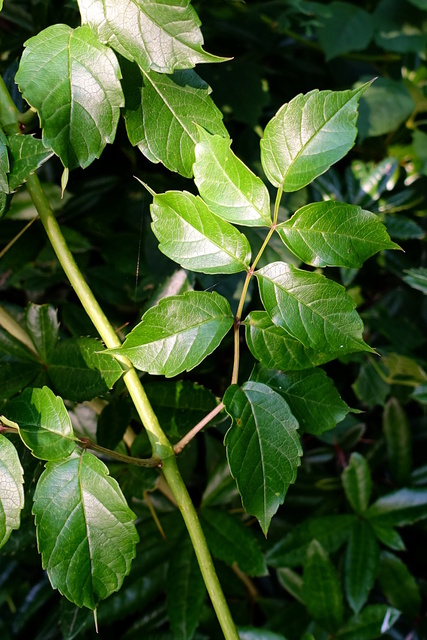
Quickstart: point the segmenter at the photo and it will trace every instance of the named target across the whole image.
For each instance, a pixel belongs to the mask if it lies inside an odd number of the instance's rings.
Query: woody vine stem
[[[182,515],[192,542],[207,589],[226,640],[239,640],[238,634],[215,570],[211,556],[195,509],[179,471],[176,461],[174,449],[162,429],[147,397],[144,389],[134,368],[128,359],[122,356],[118,359],[125,371],[123,379],[150,440],[153,458],[159,458],[162,470]],[[27,188],[50,242],[69,281],[107,348],[120,348],[121,343],[112,326],[99,305],[78,267],[69,249],[38,178],[35,173],[27,179]],[[1,77],[0,78],[0,122],[7,133],[21,133],[20,123],[23,115],[17,110]]]

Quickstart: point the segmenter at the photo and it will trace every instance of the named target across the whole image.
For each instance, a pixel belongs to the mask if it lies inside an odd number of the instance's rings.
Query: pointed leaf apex
[[[136,176],[133,177],[149,192],[152,197],[154,197],[157,195],[155,191],[150,188],[149,185],[148,185]]]

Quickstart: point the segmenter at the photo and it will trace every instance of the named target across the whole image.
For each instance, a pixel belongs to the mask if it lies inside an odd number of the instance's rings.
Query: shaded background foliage
[[[339,628],[336,638],[370,639],[382,634],[373,606],[384,615],[393,606],[387,638],[425,638],[427,476],[425,422],[427,375],[425,344],[427,269],[425,258],[427,147],[427,4],[421,0],[383,0],[379,2],[231,1],[194,2],[201,19],[207,50],[233,59],[220,65],[205,65],[198,72],[213,89],[213,99],[222,112],[237,155],[261,176],[258,141],[264,126],[285,101],[313,89],[344,89],[379,76],[361,100],[357,143],[348,156],[311,185],[282,199],[281,220],[308,202],[330,198],[360,205],[378,215],[404,252],[386,251],[370,259],[361,270],[325,268],[324,273],[346,286],[364,320],[367,340],[383,357],[354,354],[324,366],[348,405],[364,412],[350,414],[332,430],[319,437],[304,435],[304,455],[298,477],[264,540],[257,525],[242,513],[235,486],[226,470],[222,438],[229,424],[224,420],[191,443],[178,462],[195,500],[236,622],[240,627],[264,627],[267,631],[246,638],[327,638]],[[76,260],[112,322],[123,332],[160,298],[192,288],[224,292],[237,306],[241,275],[222,278],[185,272],[160,253],[149,226],[149,197],[132,177],[136,175],[157,191],[194,188],[188,180],[146,160],[139,150],[129,146],[122,121],[114,145],[107,147],[100,160],[85,170],[72,171],[65,197],[60,199],[61,164],[55,158],[43,166],[40,174]],[[137,515],[141,539],[137,557],[121,591],[99,606],[100,637],[184,638],[173,613],[182,605],[181,568],[192,563],[180,517],[160,490],[150,494],[168,541],[162,539],[143,496],[158,482],[157,472],[110,465]],[[79,611],[53,591],[40,568],[30,510],[26,505],[23,524],[0,553],[0,632],[4,638],[95,638],[90,612]],[[21,322],[28,303],[52,304],[58,309],[60,350],[71,337],[97,337],[69,286],[37,221],[0,260],[0,289],[4,306]],[[120,381],[110,394],[91,373],[80,389],[71,375],[61,376],[10,355],[1,347],[0,400],[4,402],[26,384],[49,384],[67,400],[74,426],[110,448],[118,445],[129,423],[138,435],[131,449],[136,456],[147,454],[147,443],[136,418],[123,397]],[[178,382],[153,379],[146,389],[172,441],[176,441],[211,409],[229,384],[232,350],[227,338],[215,354]],[[24,40],[57,21],[77,27],[79,18],[75,2],[5,0],[1,18],[1,70],[14,96],[13,81]],[[221,638],[196,571],[190,583],[196,638]],[[35,214],[27,191],[21,188],[1,224],[1,244],[5,247]],[[363,514],[368,505],[399,490],[399,510],[368,516],[376,533],[374,537]],[[18,443],[28,487],[43,469]],[[268,261],[288,258],[282,242],[269,247]],[[253,359],[242,353],[242,375],[250,373]],[[262,244],[256,229],[249,232],[252,247]],[[10,373],[10,362],[21,379],[15,385]],[[61,353],[58,361],[72,363]]]

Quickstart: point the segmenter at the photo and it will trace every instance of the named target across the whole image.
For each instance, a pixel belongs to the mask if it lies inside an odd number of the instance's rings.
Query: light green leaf
[[[26,42],[26,47],[16,77],[17,82],[27,102],[38,111],[43,131],[43,144],[57,154],[66,168],[87,167],[96,158],[100,156],[106,144],[114,140],[121,107],[124,103],[120,80],[120,67],[113,51],[100,43],[89,27],[83,26],[74,30],[66,25],[57,24],[47,28]]]
[[[359,268],[367,258],[384,249],[399,249],[398,245],[391,241],[384,226],[376,215],[364,210],[357,206],[331,201],[307,204],[300,209],[287,221],[278,226],[277,231],[285,245],[298,257],[306,263],[316,267],[337,266],[352,268]]]
[[[230,150],[231,140],[217,135],[211,135],[199,127],[200,142],[195,147],[196,161],[193,168],[196,184],[202,197],[214,213],[232,223],[248,226],[271,226],[271,219],[269,194],[265,184]]]
[[[301,445],[297,434],[298,424],[284,399],[277,393],[265,385],[254,382],[247,382],[241,387],[233,385],[227,389],[223,399],[227,412],[232,418],[233,422],[225,437],[227,456],[231,472],[236,481],[244,508],[249,513],[257,517],[266,535],[272,517],[283,502],[289,486],[295,481],[302,451]]]
[[[125,576],[129,573],[131,562],[135,555],[135,548],[139,538],[133,523],[135,516],[128,506],[117,482],[108,476],[108,468],[98,459],[86,451],[58,462],[49,462],[40,478],[35,492],[33,511],[35,517],[38,547],[42,557],[42,565],[47,572],[52,586],[77,605],[95,609],[99,599],[103,599],[119,589]]]
[[[9,187],[8,176],[10,169],[9,154],[8,150],[9,142],[7,137],[4,133],[2,129],[0,129],[0,192],[4,194],[9,194]]]
[[[38,305],[30,302],[26,309],[25,316],[25,321],[27,330],[36,349],[40,357],[44,363],[48,362],[50,356],[57,343],[59,330],[59,323],[57,317],[57,311],[53,306],[48,304],[42,305]]]
[[[415,523],[419,520],[427,518],[427,489],[409,489],[405,488],[388,494],[378,499],[366,512],[366,516],[372,521],[373,525],[378,524],[382,526],[402,526]]]
[[[9,137],[9,143],[11,162],[11,168],[9,176],[9,187],[12,192],[19,186],[46,161],[53,156],[53,152],[45,147],[41,139],[37,139],[30,135],[14,135]]]
[[[410,618],[415,618],[419,614],[421,605],[421,597],[419,588],[416,581],[404,562],[395,555],[388,552],[382,552],[379,566],[378,579],[382,590],[388,602],[394,607]]]
[[[131,144],[137,145],[143,154],[153,163],[161,162],[169,169],[189,178],[193,176],[193,166],[195,159],[195,146],[199,138],[197,124],[217,135],[228,135],[222,120],[222,114],[210,97],[211,89],[193,70],[177,71],[171,75],[157,73],[153,71],[142,73],[136,65],[122,63],[124,78],[123,82],[126,101],[124,114],[128,136]]]
[[[20,437],[36,458],[53,461],[60,460],[70,455],[75,447],[75,438],[70,418],[60,397],[55,396],[47,386],[42,388],[26,388],[20,396],[8,403],[5,410],[7,419],[15,423],[19,428]]]
[[[246,237],[231,225],[212,213],[201,198],[185,191],[169,191],[163,194],[155,195],[150,209],[153,221],[152,229],[159,242],[159,248],[163,253],[186,269],[206,273],[216,274],[221,273],[229,274],[239,272],[249,268],[251,253],[250,245]]]
[[[393,397],[388,400],[383,413],[383,431],[385,439],[389,466],[392,478],[398,486],[406,485],[409,481],[412,468],[412,436],[408,420],[405,412],[398,400]]]
[[[395,623],[400,616],[400,612],[386,605],[379,604],[366,607],[358,614],[345,623],[336,634],[336,638],[340,640],[376,640],[390,629]]]
[[[328,4],[328,8],[326,16],[321,19],[321,23],[318,32],[319,42],[326,55],[326,60],[328,61],[338,56],[349,52],[365,50],[368,46],[372,38],[374,32],[373,25],[373,21],[370,14],[362,8],[342,2],[332,2]]]
[[[333,428],[344,419],[350,410],[348,406],[340,397],[334,384],[322,369],[310,369],[303,371],[284,371],[269,370],[257,365],[251,375],[250,379],[265,384],[273,389],[283,397],[289,405],[293,414],[297,419],[301,430],[316,435],[320,435],[324,432]]]
[[[189,537],[187,535],[178,541],[178,545],[170,563],[167,581],[167,611],[174,640],[191,640],[198,625],[206,595],[206,589],[194,551]]]
[[[120,349],[112,349],[107,352],[127,356],[138,369],[151,373],[171,377],[194,368],[207,356],[215,350],[233,324],[233,316],[228,301],[217,293],[190,291],[182,295],[165,298],[145,313],[140,324],[136,326],[128,336]]]
[[[342,474],[342,481],[346,496],[349,502],[356,513],[363,513],[368,507],[372,489],[372,480],[368,462],[361,454],[354,452],[351,456],[348,466],[344,470]]]
[[[263,169],[271,183],[287,192],[295,191],[304,187],[326,171],[333,164],[346,155],[353,145],[357,134],[355,123],[357,118],[357,106],[361,95],[367,90],[370,82],[359,88],[340,92],[314,90],[304,95],[300,94],[283,106],[279,110],[266,126],[261,144],[261,157]]]
[[[313,540],[317,540],[328,553],[333,553],[339,549],[348,539],[353,525],[356,520],[354,515],[344,515],[322,516],[315,518],[310,518],[293,528],[293,530],[269,550],[266,555],[266,561],[268,565],[276,568],[285,566],[292,567],[303,565],[305,559],[307,550],[310,544]]]
[[[308,612],[322,627],[331,632],[336,631],[341,625],[344,611],[342,591],[337,574],[326,552],[317,540],[313,540],[307,550],[303,574],[303,596]]]
[[[196,12],[188,0],[169,0],[164,3],[152,2],[152,0],[122,0],[119,12],[116,3],[107,3],[103,0],[78,0],[82,21],[90,26],[100,41],[112,47],[119,53],[129,60],[137,62],[141,69],[152,70],[162,73],[171,73],[177,69],[191,68],[200,63],[222,62],[226,58],[221,58],[203,51],[203,38],[199,28],[200,22]]]
[[[21,511],[24,505],[24,494],[23,490],[24,474],[19,458],[18,454],[13,444],[4,436],[0,434],[0,549],[7,542],[13,530],[19,529],[20,525],[20,517]]]
[[[288,264],[279,262],[270,264],[256,272],[262,301],[265,308],[274,323],[282,328],[308,348],[327,353],[342,354],[357,351],[374,351],[362,340],[363,324],[355,309],[355,303],[346,293],[343,287],[319,274],[300,270]]]
[[[321,353],[306,347],[298,340],[289,335],[284,329],[275,325],[266,312],[254,311],[247,316],[244,322],[246,330],[246,340],[252,355],[266,367],[287,371],[308,369],[333,359],[340,354]]]
[[[199,512],[204,532],[206,536],[209,548],[214,556],[230,565],[236,563],[241,571],[251,576],[262,576],[268,574],[264,558],[257,540],[252,530],[228,513],[219,509],[204,508]]]
[[[351,531],[346,551],[344,563],[344,586],[347,599],[352,609],[355,613],[359,612],[365,604],[376,579],[379,557],[379,549],[375,536],[369,523],[364,520],[356,520]]]
[[[403,280],[410,286],[426,294],[427,294],[427,268],[418,268],[414,269],[409,269],[404,271],[407,275],[403,277]]]
[[[65,398],[79,402],[91,399],[99,395],[105,394],[123,374],[124,370],[119,363],[106,352],[99,341],[93,338],[84,337],[68,339],[58,343],[50,359],[47,371],[49,377],[58,393]]]

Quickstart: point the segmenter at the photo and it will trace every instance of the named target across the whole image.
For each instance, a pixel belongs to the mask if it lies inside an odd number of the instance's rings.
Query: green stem
[[[84,449],[90,449],[107,456],[115,460],[136,466],[152,468],[155,467],[161,467],[162,463],[161,459],[157,457],[147,458],[137,458],[120,453],[101,446],[93,442],[88,438],[79,438],[77,441],[80,446]]]
[[[137,374],[129,360],[122,356],[118,358],[125,370],[123,379],[151,442],[153,457],[159,458],[163,464],[163,472],[183,517],[195,550],[206,586],[226,640],[238,640],[238,634],[215,571],[205,537],[193,505],[178,469],[172,446],[161,428]],[[27,187],[49,239],[63,269],[82,304],[107,347],[112,348],[120,347],[121,343],[113,328],[106,317],[83,277],[67,245],[37,176],[34,174],[28,178]]]
[[[10,135],[14,134],[21,133],[18,120],[19,112],[14,103],[8,91],[3,79],[0,74],[0,122],[5,133]]]

